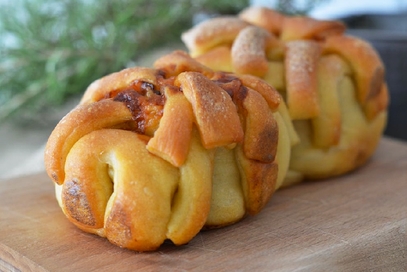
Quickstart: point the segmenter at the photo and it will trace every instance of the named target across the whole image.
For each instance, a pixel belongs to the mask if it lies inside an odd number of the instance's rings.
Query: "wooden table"
[[[375,155],[367,165],[348,175],[321,182],[308,182],[277,192],[264,210],[257,216],[248,218],[232,226],[217,230],[201,232],[186,246],[176,247],[169,243],[164,244],[159,251],[151,253],[138,253],[122,249],[112,245],[106,240],[80,231],[65,219],[54,198],[53,185],[45,174],[22,177],[2,182],[0,187],[0,271],[155,271],[365,271],[407,271],[407,143],[384,138]]]

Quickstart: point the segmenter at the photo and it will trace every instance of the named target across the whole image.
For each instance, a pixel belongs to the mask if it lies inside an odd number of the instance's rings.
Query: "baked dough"
[[[275,191],[282,186],[288,169],[291,147],[298,139],[282,98],[275,89],[257,77],[220,72],[216,72],[193,59],[186,52],[176,51],[157,60],[152,68],[133,67],[111,74],[92,83],[85,92],[79,105],[60,121],[50,136],[45,150],[45,164],[48,175],[55,183],[58,202],[69,221],[84,231],[102,236],[118,246],[138,251],[155,251],[167,238],[177,245],[187,244],[202,228],[216,228],[232,224],[240,220],[246,215],[254,215],[260,212]]]
[[[322,179],[346,173],[364,164],[371,156],[375,150],[386,125],[389,97],[384,77],[385,69],[379,56],[372,46],[362,39],[345,34],[345,25],[339,21],[324,21],[302,16],[286,16],[273,10],[261,7],[249,7],[236,16],[234,22],[228,17],[227,29],[239,29],[232,42],[229,30],[224,30],[223,17],[208,20],[183,33],[182,38],[190,53],[199,62],[215,70],[254,75],[263,79],[278,90],[286,102],[290,116],[300,139],[299,143],[293,147],[289,170],[285,184],[290,184],[306,179]],[[229,33],[223,42],[223,32]],[[212,42],[215,34],[216,44]]]

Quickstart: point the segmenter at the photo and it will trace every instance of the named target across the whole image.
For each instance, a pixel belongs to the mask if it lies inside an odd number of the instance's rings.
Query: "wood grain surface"
[[[187,245],[178,247],[166,242],[156,253],[138,253],[116,247],[104,239],[83,232],[68,222],[60,210],[54,197],[53,184],[45,174],[17,178],[0,183],[0,271],[407,271],[407,144],[396,140],[383,139],[376,153],[367,165],[348,175],[320,182],[309,182],[278,191],[259,215],[247,218],[232,226],[221,229],[201,232]]]

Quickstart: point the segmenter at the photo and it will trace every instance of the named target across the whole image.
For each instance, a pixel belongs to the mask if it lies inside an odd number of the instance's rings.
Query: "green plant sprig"
[[[120,0],[116,1],[100,0],[14,0],[13,3],[0,5],[0,123],[13,116],[29,116],[34,120],[48,108],[55,108],[62,104],[71,96],[82,93],[91,82],[107,74],[125,68],[130,63],[152,49],[178,41],[181,32],[191,27],[193,15],[199,12],[216,13],[236,13],[249,4],[247,0],[232,1],[224,0]]]

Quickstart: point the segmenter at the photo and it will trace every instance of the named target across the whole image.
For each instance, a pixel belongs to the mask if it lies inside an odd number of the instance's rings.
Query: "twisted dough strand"
[[[249,74],[261,77],[279,91],[287,104],[289,115],[295,127],[294,135],[298,132],[299,140],[292,140],[293,147],[289,171],[283,185],[290,184],[306,179],[320,179],[346,173],[365,163],[375,150],[386,123],[389,95],[384,78],[385,70],[378,54],[370,44],[356,37],[345,35],[345,25],[338,21],[324,21],[298,16],[285,16],[267,8],[249,7],[234,18],[250,24],[240,29],[231,43],[231,35],[223,40],[221,20],[227,20],[220,16],[214,20],[209,19],[203,24],[199,24],[184,33],[182,37],[188,49],[198,61],[213,69],[236,73],[238,77]],[[203,39],[211,28],[218,26],[216,45],[206,46],[212,41]],[[199,44],[192,41],[199,38]],[[239,21],[239,27],[244,25]],[[357,97],[356,104],[353,96]]]
[[[80,138],[94,130],[110,127],[125,127],[128,122],[132,120],[132,115],[128,110],[126,106],[121,103],[116,103],[110,100],[105,100],[100,102],[102,103],[80,106],[72,111],[61,120],[58,125],[58,129],[54,130],[50,137],[53,141],[47,141],[45,156],[44,158],[48,175],[50,176],[53,181],[59,184],[63,183],[65,174],[64,170],[65,158],[72,147]]]
[[[79,105],[68,114],[55,128],[49,139],[45,156],[47,172],[56,183],[56,193],[59,204],[68,219],[82,230],[105,237],[114,244],[137,251],[156,250],[167,238],[177,245],[188,243],[202,228],[213,228],[228,225],[240,220],[247,214],[253,215],[259,213],[282,182],[287,171],[292,138],[288,132],[295,134],[284,104],[279,94],[262,80],[251,76],[237,76],[227,73],[216,72],[194,60],[184,52],[176,51],[158,60],[155,65],[160,69],[131,68],[106,76],[90,85]]]

